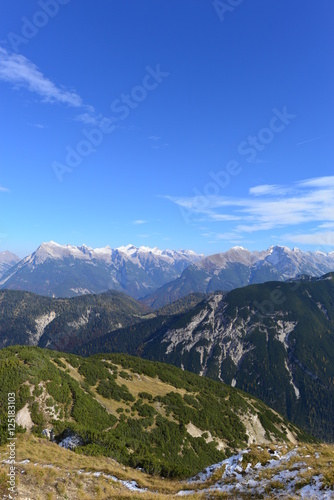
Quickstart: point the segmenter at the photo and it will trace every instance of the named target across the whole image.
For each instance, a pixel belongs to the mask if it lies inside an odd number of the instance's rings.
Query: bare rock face
[[[31,418],[30,411],[27,403],[22,409],[17,412],[16,417],[16,424],[21,426],[27,430],[31,430],[34,424]]]

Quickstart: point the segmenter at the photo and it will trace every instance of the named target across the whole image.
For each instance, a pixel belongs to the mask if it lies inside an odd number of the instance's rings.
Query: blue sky
[[[209,255],[239,245],[252,249],[263,249],[275,244],[312,250],[332,251],[334,247],[333,95],[334,73],[332,61],[334,8],[333,1],[243,0],[100,0],[96,2],[85,0],[3,1],[0,28],[1,151],[0,156],[0,251],[8,249],[24,257],[44,241],[53,240],[63,244],[115,247],[129,243],[175,249],[186,247]]]

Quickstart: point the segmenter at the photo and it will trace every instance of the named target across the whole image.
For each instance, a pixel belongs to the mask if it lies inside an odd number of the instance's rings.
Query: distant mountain
[[[34,252],[9,269],[0,279],[0,288],[4,289],[23,290],[53,297],[72,297],[85,294],[103,292],[109,290],[122,291],[135,298],[141,297],[160,287],[164,284],[177,278],[187,266],[200,260],[201,256],[191,251],[184,250],[176,251],[145,247],[137,248],[131,245],[114,249],[109,247],[93,249],[86,246],[77,247],[68,245],[63,246],[51,241],[43,244]]]
[[[280,246],[272,246],[268,250],[252,252],[241,247],[234,247],[226,252],[217,254],[207,257],[185,269],[179,278],[164,285],[159,289],[147,295],[141,300],[147,305],[154,308],[159,308],[193,292],[207,293],[219,290],[228,291],[238,287],[275,280],[282,281],[293,278],[303,274],[313,276],[320,276],[328,272],[334,271],[334,252],[327,253],[319,252],[304,252],[296,248],[292,249]]]
[[[158,309],[192,293],[208,293],[219,290],[227,291],[250,284],[261,283],[267,281],[293,279],[300,275],[318,276],[334,270],[334,252],[326,254],[321,252],[303,252],[299,249],[275,246],[263,251],[250,251],[240,247],[234,247],[226,252],[213,255],[206,258],[190,250],[161,250],[147,247],[123,246],[113,249],[109,247],[93,249],[84,245],[79,247],[69,245],[63,246],[51,241],[43,244],[33,253],[19,262],[17,257],[7,251],[0,254],[0,289],[24,290],[51,297],[73,297],[85,294],[99,293],[109,290],[121,291],[137,299],[141,299],[147,306]]]
[[[54,299],[33,294],[29,292],[2,290],[0,294],[0,348],[18,344],[45,347],[52,349],[65,350],[70,351],[84,343],[90,340],[95,341],[99,336],[104,335],[113,330],[133,324],[144,318],[147,312],[146,307],[130,297],[120,292],[111,291],[96,295],[88,295],[67,299]]]
[[[2,251],[4,252],[0,252],[0,278],[12,267],[21,260],[20,259],[17,255],[16,255],[8,251]]]
[[[226,293],[215,292],[186,312],[172,315],[160,315],[108,334],[77,349],[78,353],[88,355],[98,352],[125,352],[138,355],[148,359],[171,363],[188,370],[220,380],[258,397],[291,420],[321,439],[334,441],[333,417],[334,413],[334,272],[317,279],[286,282],[271,282],[239,288]]]

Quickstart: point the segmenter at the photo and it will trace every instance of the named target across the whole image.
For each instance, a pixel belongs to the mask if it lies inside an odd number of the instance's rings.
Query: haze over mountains
[[[147,247],[123,246],[113,249],[109,247],[93,249],[84,245],[79,247],[68,245],[64,246],[51,241],[40,245],[35,252],[21,260],[8,252],[0,253],[0,288],[29,291],[51,297],[71,297],[91,293],[99,293],[109,290],[121,291],[137,299],[142,299],[146,305],[156,309],[194,292],[205,293],[220,290],[227,291],[241,286],[273,280],[285,281],[301,274],[319,276],[334,270],[334,252],[304,252],[296,248],[292,250],[287,247],[273,246],[266,250],[252,252],[241,247],[234,247],[225,252],[206,257],[189,250],[161,250]]]
[[[16,255],[8,251],[2,251],[4,252],[0,252],[0,277],[4,274],[12,267],[21,260],[20,259],[17,255]]]

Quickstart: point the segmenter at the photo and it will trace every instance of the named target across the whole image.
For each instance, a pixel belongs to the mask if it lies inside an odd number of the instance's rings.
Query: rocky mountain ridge
[[[155,308],[161,307],[191,293],[208,293],[219,290],[227,291],[251,284],[262,283],[268,281],[283,281],[295,278],[303,274],[313,276],[320,276],[328,272],[334,271],[334,252],[303,252],[297,248],[291,249],[281,246],[272,246],[268,249],[263,251],[250,251],[239,246],[225,252],[209,256],[191,265],[184,270],[179,278],[161,287],[144,298],[143,302],[149,306]]]
[[[229,292],[215,292],[186,312],[169,316],[158,316],[113,332],[79,348],[77,352],[86,355],[96,352],[119,351],[139,355],[145,358],[174,364],[182,368],[223,381],[258,397],[272,407],[320,438],[334,442],[332,419],[334,408],[334,272],[319,278],[308,280],[285,282],[271,282],[235,289]]]
[[[0,294],[0,349],[15,344],[45,347],[70,351],[89,339],[93,340],[111,331],[137,322],[144,318],[148,312],[146,307],[130,297],[120,292],[111,291],[101,294],[80,296],[69,299],[54,299],[22,291],[2,290]]]
[[[51,297],[72,297],[85,294],[99,293],[109,290],[120,291],[142,301],[148,306],[157,309],[191,293],[208,293],[219,290],[228,291],[241,286],[273,280],[285,281],[303,275],[318,276],[334,270],[334,252],[304,252],[296,248],[274,246],[262,251],[251,251],[239,246],[233,247],[228,251],[206,257],[189,250],[164,250],[142,246],[127,245],[116,248],[107,247],[94,249],[87,246],[60,245],[52,241],[40,245],[37,250],[20,261],[8,260],[1,272],[1,257],[0,261],[0,288],[29,291]]]
[[[37,250],[9,269],[0,279],[0,288],[29,291],[51,297],[72,297],[85,294],[99,293],[109,290],[114,290],[124,292],[137,299],[179,276],[188,265],[199,260],[202,256],[187,250],[160,250],[156,248],[127,246],[114,249],[108,247],[93,249],[84,245],[79,247],[70,245],[60,245],[52,241],[40,245]]]

